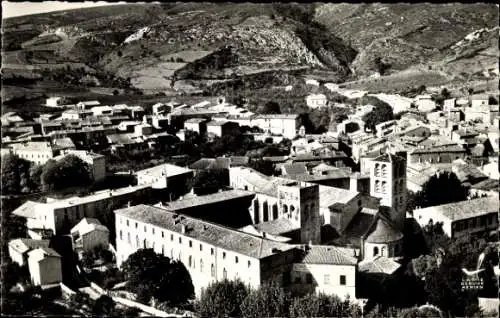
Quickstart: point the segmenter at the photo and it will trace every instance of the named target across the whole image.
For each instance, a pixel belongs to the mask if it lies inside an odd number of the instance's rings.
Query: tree
[[[422,187],[422,191],[417,193],[416,206],[426,207],[445,204],[455,202],[466,200],[468,195],[467,189],[462,186],[456,175],[452,172],[445,172],[432,176]]]
[[[146,303],[153,298],[161,302],[166,301],[173,305],[181,304],[194,297],[194,289],[189,272],[181,262],[177,261],[172,261],[167,257],[155,253],[153,249],[140,249],[129,256],[122,266],[122,269],[128,282],[127,287],[129,291],[136,293],[139,300]]]
[[[273,163],[270,161],[265,160],[261,159],[255,159],[257,160],[252,160],[249,164],[250,167],[255,170],[268,176],[272,176],[277,174]]]
[[[206,170],[198,171],[195,176],[193,180],[193,190],[196,195],[204,195],[218,192],[219,190],[224,188],[228,183],[228,174],[226,169],[210,169]]]
[[[101,295],[95,302],[93,306],[92,311],[93,315],[99,316],[100,317],[104,317],[111,316],[111,315],[114,311],[116,305],[112,298],[106,295]]]
[[[50,160],[44,165],[41,175],[42,187],[57,190],[72,187],[89,185],[92,181],[89,165],[74,155],[68,155],[58,161]]]
[[[31,163],[25,159],[19,158],[17,155],[11,154],[2,157],[1,181],[2,185],[2,192],[5,194],[17,194],[17,193],[29,191],[29,186],[30,182],[29,180]]]
[[[449,91],[445,88],[442,89],[440,94],[443,99],[449,99],[451,95]]]
[[[384,75],[385,74],[387,69],[390,67],[390,64],[385,63],[383,62],[381,57],[376,57],[374,60],[375,69],[377,70],[380,75]]]
[[[199,313],[205,317],[238,317],[242,316],[240,307],[246,297],[248,296],[249,292],[244,283],[238,280],[232,281],[224,280],[209,285],[207,288],[202,291],[198,305]]]
[[[435,256],[429,255],[422,255],[417,258],[412,260],[414,272],[417,277],[422,278],[432,271],[437,269],[437,261]]]
[[[261,108],[260,113],[263,114],[281,114],[281,111],[280,106],[277,102],[273,101],[269,101]]]
[[[417,94],[421,94],[425,93],[427,88],[426,87],[425,85],[420,85],[417,89]]]
[[[291,300],[290,294],[285,292],[284,289],[275,282],[273,283],[263,284],[258,289],[250,291],[241,304],[241,314],[245,317],[253,317],[257,318],[264,317],[288,317]]]
[[[367,114],[363,116],[363,120],[365,123],[365,127],[369,128],[373,132],[375,132],[375,126],[380,123],[388,121],[394,119],[394,115],[391,106],[385,103],[380,103],[377,105],[373,105],[376,107],[372,111]]]

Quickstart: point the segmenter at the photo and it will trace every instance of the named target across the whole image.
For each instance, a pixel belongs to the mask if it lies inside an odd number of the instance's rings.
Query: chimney
[[[186,225],[184,223],[181,227],[181,233],[184,234],[186,233],[187,229]]]

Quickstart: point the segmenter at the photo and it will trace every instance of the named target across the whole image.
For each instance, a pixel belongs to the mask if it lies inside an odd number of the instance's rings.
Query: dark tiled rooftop
[[[204,221],[186,216],[181,216],[163,209],[145,205],[139,205],[114,211],[116,214],[123,216],[172,231],[182,233],[182,227],[184,226],[186,230],[184,235],[188,236],[224,249],[240,253],[255,258],[261,259],[273,255],[277,250],[284,251],[296,248],[295,246],[283,243],[273,241]]]

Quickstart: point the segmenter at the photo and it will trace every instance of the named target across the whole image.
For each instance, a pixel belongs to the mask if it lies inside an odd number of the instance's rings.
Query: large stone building
[[[105,190],[83,197],[73,197],[59,200],[55,199],[48,199],[46,203],[28,201],[12,212],[13,214],[27,219],[27,225],[28,229],[50,229],[56,235],[69,233],[72,227],[76,225],[82,219],[86,217],[97,218],[104,224],[111,225],[114,223],[112,210],[130,203],[147,201],[151,193],[151,185],[137,185],[139,186],[121,188],[113,190]]]
[[[444,231],[449,237],[454,238],[466,235],[473,235],[480,236],[498,230],[498,222],[499,200],[498,195],[492,195],[487,197],[474,199],[419,209],[415,209],[413,213],[415,220],[422,226],[426,226],[429,222],[434,223],[442,222]]]
[[[349,295],[351,299],[355,298],[357,256],[353,250],[328,246],[295,245],[274,241],[268,238],[247,233],[180,214],[170,212],[160,208],[143,205],[116,210],[117,262],[119,266],[133,253],[140,248],[153,248],[155,252],[182,262],[189,271],[197,295],[211,283],[225,279],[233,280],[237,278],[250,287],[256,288],[264,283],[274,281],[282,286],[305,292],[313,290],[334,294],[342,298]],[[311,190],[306,187],[303,191],[309,195]]]

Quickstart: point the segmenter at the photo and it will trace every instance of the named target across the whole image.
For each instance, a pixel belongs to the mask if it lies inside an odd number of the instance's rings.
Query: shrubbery
[[[203,290],[199,301],[197,304],[197,310],[202,316],[219,317],[315,317],[361,317],[361,311],[359,307],[351,303],[348,299],[342,302],[338,297],[321,294],[308,294],[302,297],[294,297],[289,293],[275,283],[264,284],[257,289],[251,289],[246,286],[239,280],[233,281],[225,280],[211,284]]]

